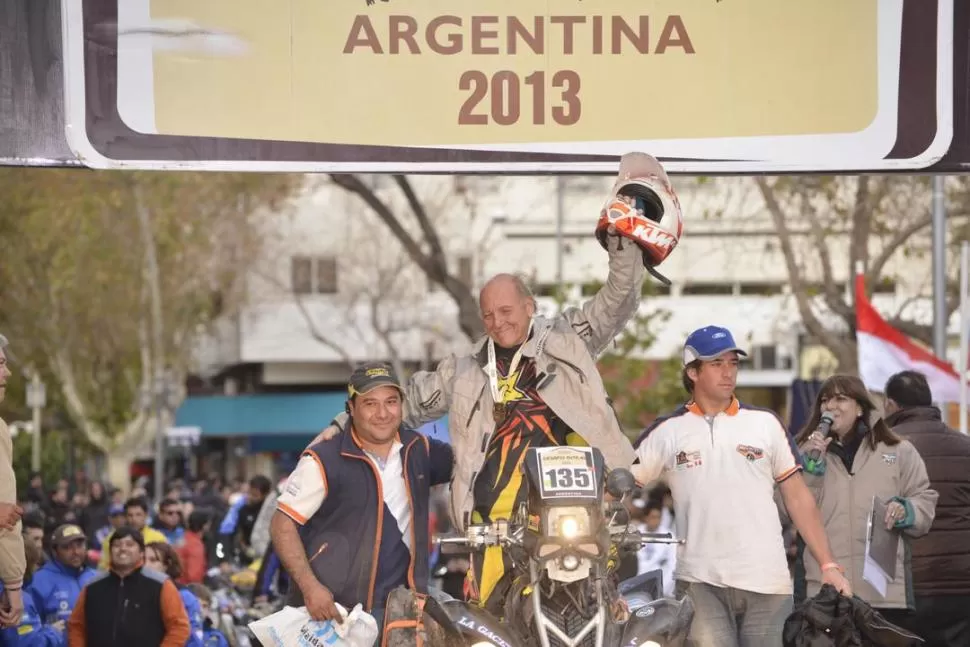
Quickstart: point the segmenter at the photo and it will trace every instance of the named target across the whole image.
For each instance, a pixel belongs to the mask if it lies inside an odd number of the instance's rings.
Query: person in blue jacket
[[[24,609],[19,626],[0,629],[0,647],[67,647],[67,637],[65,629],[65,623],[59,623],[52,625],[44,625],[40,613],[31,595],[23,595]],[[25,588],[31,583],[34,573],[43,556],[43,552],[37,545],[30,542],[25,542],[26,569],[24,583]],[[0,583],[0,593],[4,587]]]
[[[151,542],[145,545],[145,567],[166,574],[177,586],[188,616],[190,624],[191,636],[184,647],[203,647],[204,631],[204,618],[199,599],[186,586],[177,584],[182,574],[181,562],[177,552],[171,545],[165,542]]]
[[[213,596],[210,590],[205,586],[201,584],[194,583],[186,586],[198,599],[202,610],[203,618],[203,647],[229,647],[228,641],[224,634],[213,626],[213,622],[212,618],[213,614],[212,606],[213,602]]]
[[[96,531],[95,536],[92,542],[92,548],[99,551],[104,550],[104,543],[113,531],[126,524],[126,514],[124,504],[112,504],[109,508],[108,517],[109,523]]]
[[[76,524],[64,524],[56,528],[51,538],[51,559],[36,572],[30,585],[26,590],[28,596],[32,598],[44,624],[66,623],[74,609],[78,596],[85,585],[96,576],[96,570],[86,566],[87,539],[82,529]]]

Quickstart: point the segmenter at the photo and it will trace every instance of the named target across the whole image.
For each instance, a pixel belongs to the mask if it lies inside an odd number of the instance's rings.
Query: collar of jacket
[[[111,575],[121,580],[125,580],[141,573],[141,572],[144,567],[144,560],[140,560],[136,565],[133,570],[128,573],[127,575],[123,576],[118,573],[112,568],[110,571]]]
[[[366,454],[359,444],[355,433],[352,426],[352,418],[348,416],[347,422],[340,435],[341,444],[340,449],[341,454],[365,458]],[[399,429],[398,434],[399,439],[403,447],[407,447],[421,436],[416,432],[402,425]]]
[[[884,420],[891,428],[902,423],[921,421],[931,422],[942,422],[942,418],[940,410],[937,407],[931,406],[925,407],[911,407],[899,410],[889,416]]]
[[[55,557],[44,565],[50,564],[51,569],[58,571],[59,573],[76,579],[82,575],[85,569],[83,565],[79,568],[74,568],[63,563]]]
[[[551,331],[553,324],[552,320],[537,314],[533,321],[533,331],[530,337],[524,342],[523,351],[524,356],[534,359],[542,352],[546,339]],[[488,360],[487,343],[489,338],[486,334],[474,345],[472,355],[481,368],[485,368]]]

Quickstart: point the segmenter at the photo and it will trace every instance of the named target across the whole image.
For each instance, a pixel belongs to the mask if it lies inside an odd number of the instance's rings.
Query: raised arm
[[[629,239],[611,235],[607,240],[609,255],[609,272],[606,282],[600,290],[580,308],[567,308],[563,314],[574,330],[584,341],[593,357],[598,357],[624,328],[639,307],[641,290],[645,274],[641,249]]]

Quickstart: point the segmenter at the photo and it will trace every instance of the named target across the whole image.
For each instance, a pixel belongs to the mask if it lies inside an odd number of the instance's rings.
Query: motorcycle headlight
[[[548,513],[546,535],[563,539],[570,540],[590,534],[590,518],[589,513],[586,509],[579,507],[565,507],[563,508],[551,508]]]
[[[566,539],[572,539],[579,535],[579,523],[575,517],[571,516],[565,516],[560,518],[559,531],[560,536]]]

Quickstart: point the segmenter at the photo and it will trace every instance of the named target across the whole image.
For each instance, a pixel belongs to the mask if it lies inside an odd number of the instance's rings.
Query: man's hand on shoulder
[[[318,443],[332,439],[342,432],[349,420],[348,413],[340,413],[331,421],[329,425],[325,428],[307,445],[307,449]]]
[[[323,430],[311,441],[310,446],[325,441],[329,440],[337,436],[341,432],[340,428],[332,424]]]
[[[13,530],[21,519],[24,512],[20,506],[10,503],[0,503],[0,529],[7,530]]]

